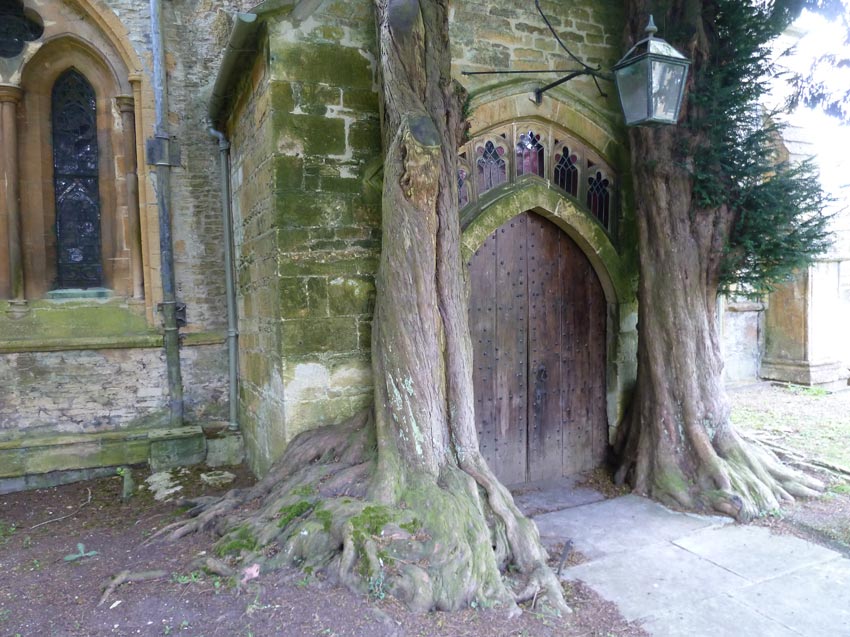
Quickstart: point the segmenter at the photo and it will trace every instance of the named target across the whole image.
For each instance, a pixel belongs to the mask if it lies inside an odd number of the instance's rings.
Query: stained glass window
[[[507,181],[507,165],[504,156],[505,149],[500,146],[496,146],[493,141],[489,140],[477,148],[478,189],[481,194]]]
[[[591,172],[592,176],[588,178],[587,201],[587,205],[591,212],[602,224],[605,228],[609,228],[610,206],[611,196],[609,179],[600,171]],[[593,164],[589,162],[589,168]]]
[[[557,186],[572,196],[578,196],[578,156],[565,145],[559,153],[554,154],[555,165],[553,173],[554,181]]]
[[[531,129],[520,134],[516,147],[517,163],[517,176],[529,174],[544,176],[544,157],[545,151],[544,147],[540,142],[540,134],[534,133]]]
[[[36,20],[25,13],[21,0],[0,0],[0,58],[9,58],[16,57],[22,53],[27,42],[38,39],[43,34],[43,26]]]
[[[86,78],[76,70],[72,69],[62,74],[55,82],[52,92],[52,132],[56,225],[57,274],[56,287],[60,289],[100,287],[103,282],[101,253],[100,210],[98,175],[98,154],[95,92]]]

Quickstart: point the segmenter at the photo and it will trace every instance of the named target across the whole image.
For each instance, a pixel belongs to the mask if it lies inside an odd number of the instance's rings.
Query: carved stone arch
[[[115,64],[117,74],[125,83],[130,75],[140,72],[143,67],[138,54],[134,48],[128,30],[108,4],[102,0],[74,0],[67,2],[44,3],[31,0],[24,0],[24,6],[38,12],[45,23],[45,36],[42,41],[46,43],[53,39],[74,35],[89,41]],[[129,89],[128,85],[123,87],[126,93]]]
[[[135,237],[130,236],[128,218],[139,207],[130,203],[131,196],[126,187],[126,172],[117,170],[117,166],[127,166],[128,148],[135,149],[135,143],[128,144],[124,134],[134,135],[134,131],[127,131],[116,98],[126,95],[129,85],[126,74],[86,41],[72,34],[47,40],[27,62],[20,77],[23,96],[19,116],[21,170],[20,174],[25,286],[28,299],[44,297],[51,288],[56,277],[55,213],[51,129],[51,97],[54,84],[61,75],[72,68],[84,76],[95,92],[99,167],[98,174],[101,215],[101,253],[103,261],[104,285],[118,295],[131,296],[133,292],[130,246]]]
[[[634,296],[633,285],[619,254],[608,236],[589,214],[574,203],[541,183],[528,181],[519,185],[503,197],[487,202],[468,213],[463,220],[463,257],[467,261],[490,234],[506,222],[523,211],[531,211],[553,222],[579,246],[588,258],[600,280],[608,303],[613,304],[628,303]]]
[[[488,129],[522,119],[536,120],[557,125],[568,131],[598,153],[607,162],[620,170],[629,155],[623,142],[626,138],[618,112],[607,108],[581,94],[562,95],[558,93],[547,95],[539,105],[529,98],[531,87],[537,84],[515,83],[477,93],[470,98],[469,135],[473,137]]]

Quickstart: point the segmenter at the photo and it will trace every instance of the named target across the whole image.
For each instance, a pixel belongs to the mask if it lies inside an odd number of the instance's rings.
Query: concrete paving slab
[[[533,516],[548,512],[556,511],[602,501],[606,498],[603,494],[593,489],[576,485],[581,479],[580,475],[550,480],[527,483],[510,488],[516,504],[526,516]]]
[[[631,551],[653,544],[666,543],[698,530],[731,523],[729,518],[691,515],[672,511],[659,504],[642,497],[630,495],[556,512],[539,515],[534,517],[541,535],[546,541],[571,539],[575,548],[591,560],[616,552]]]
[[[691,604],[676,607],[662,614],[645,619],[642,624],[643,628],[652,635],[660,637],[741,637],[745,636],[762,637],[801,637],[799,633],[761,614],[727,595],[723,594]]]
[[[654,544],[635,550],[617,551],[604,558],[591,561],[564,570],[562,577],[571,580],[582,580],[606,599],[615,603],[628,621],[653,616],[658,616],[673,608],[682,608],[694,605],[721,592],[738,589],[749,584],[747,580],[668,542],[661,544]]]
[[[769,529],[750,526],[728,525],[721,528],[705,529],[674,540],[674,544],[729,570],[753,582],[757,582],[776,577],[806,567],[841,558],[839,553],[796,537],[771,533]]]
[[[850,560],[841,558],[803,569],[763,582],[728,592],[732,597],[760,613],[768,616],[807,637],[850,636]]]

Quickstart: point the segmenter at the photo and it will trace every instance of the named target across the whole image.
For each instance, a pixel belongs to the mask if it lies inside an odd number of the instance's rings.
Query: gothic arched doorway
[[[600,281],[583,251],[553,223],[531,212],[524,212],[505,223],[486,239],[469,262],[471,285],[469,313],[474,355],[475,410],[481,451],[498,477],[507,485],[563,476],[593,468],[603,462],[607,441],[606,393],[606,301]]]

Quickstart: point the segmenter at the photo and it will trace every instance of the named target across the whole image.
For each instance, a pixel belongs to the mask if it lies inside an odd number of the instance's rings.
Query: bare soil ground
[[[566,596],[576,613],[561,619],[528,608],[520,618],[509,619],[497,610],[471,609],[458,613],[410,614],[380,591],[363,598],[294,569],[275,575],[263,575],[242,585],[201,571],[192,563],[210,549],[212,538],[203,535],[191,536],[176,543],[145,544],[146,539],[183,512],[174,502],[158,502],[143,488],[128,503],[121,502],[121,478],[117,477],[0,497],[0,637],[184,636],[189,637],[343,636],[387,637],[392,636],[561,636],[640,637],[645,634],[638,625],[625,623],[615,607],[579,583],[570,586]],[[801,451],[793,458],[818,458],[836,466],[850,462],[850,391],[833,394],[762,383],[730,391],[737,425],[753,436]],[[818,500],[798,503],[759,522],[780,531],[798,534],[850,553],[850,485],[828,471],[821,475],[832,482],[826,495]],[[122,585],[99,607],[104,585],[123,569],[133,572],[163,570],[159,578]],[[212,489],[199,480],[200,469],[194,469],[183,478],[185,496],[219,492],[233,485]],[[236,478],[236,485],[247,485],[252,479],[243,469]],[[141,483],[147,475],[136,469],[136,480]],[[612,488],[603,492],[612,497],[621,493]],[[600,482],[598,472],[588,479]],[[582,559],[574,554],[568,563]]]
[[[411,614],[380,591],[365,599],[294,569],[278,574],[262,575],[241,585],[199,570],[192,562],[210,548],[212,538],[203,535],[191,536],[175,543],[161,542],[145,545],[147,538],[182,512],[174,502],[156,502],[150,493],[142,490],[126,504],[121,502],[121,479],[117,477],[0,497],[0,637],[184,636],[189,637],[345,636],[531,636],[607,636],[639,637],[645,634],[638,626],[626,624],[615,607],[582,585],[572,585],[566,592],[575,614],[560,619],[527,607],[521,617],[509,620],[502,611],[473,608],[457,613]],[[98,606],[104,587],[111,577],[124,570],[135,572],[163,570],[161,578],[124,584]],[[184,495],[216,492],[200,483],[198,469],[184,477]],[[248,484],[252,478],[242,470],[236,484]],[[134,472],[139,483],[146,477],[139,469]],[[93,552],[97,554],[65,560],[70,556]],[[41,522],[71,516],[33,528]]]

